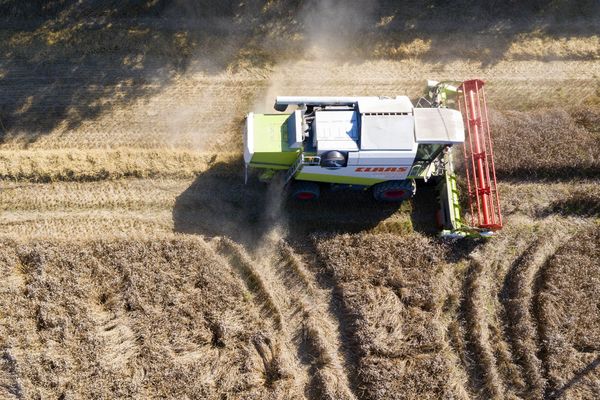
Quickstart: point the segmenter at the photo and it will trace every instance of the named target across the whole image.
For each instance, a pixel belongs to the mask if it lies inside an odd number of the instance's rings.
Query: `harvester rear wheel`
[[[394,180],[384,182],[374,185],[372,189],[374,198],[378,201],[387,202],[400,202],[411,198],[416,193],[416,185],[414,180]]]
[[[290,193],[290,197],[295,200],[306,201],[317,200],[320,195],[320,188],[318,184],[313,182],[301,181],[295,181],[291,183]]]

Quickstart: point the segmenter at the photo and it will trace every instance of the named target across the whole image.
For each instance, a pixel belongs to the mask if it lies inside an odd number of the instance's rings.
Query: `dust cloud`
[[[289,218],[284,208],[286,196],[286,184],[284,174],[277,174],[269,184],[266,190],[267,191],[264,206],[264,212],[259,223],[259,231],[263,232],[261,237],[255,242],[254,251],[255,255],[261,259],[270,260],[274,259],[278,256],[281,240],[288,236]],[[252,232],[247,233],[252,235]]]
[[[307,46],[306,50],[309,56],[325,60],[345,55],[351,54],[356,46],[355,42],[361,32],[376,24],[375,11],[378,2],[371,0],[360,0],[354,1],[332,0],[317,1],[313,0],[308,2],[300,15],[303,23]]]
[[[330,0],[319,1],[311,0],[300,8],[297,18],[299,23],[303,46],[293,58],[278,62],[272,69],[267,87],[255,100],[252,111],[264,113],[274,113],[273,106],[276,96],[283,95],[304,95],[317,93],[324,82],[325,75],[314,74],[305,78],[301,93],[289,93],[289,82],[295,78],[298,71],[304,70],[298,65],[307,61],[321,63],[323,68],[327,69],[334,65],[347,62],[349,57],[357,51],[357,41],[362,33],[368,31],[377,25],[376,13],[377,1],[373,0],[360,0],[354,1]]]

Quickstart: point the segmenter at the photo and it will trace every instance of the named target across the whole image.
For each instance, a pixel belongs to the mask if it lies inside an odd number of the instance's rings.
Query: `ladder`
[[[300,168],[303,164],[303,159],[304,157],[301,151],[300,153],[299,151],[298,156],[294,162],[287,171],[286,173],[285,184],[287,184],[296,174]]]
[[[303,165],[313,165],[311,166],[320,165],[321,160],[320,156],[305,156],[301,151],[298,156],[294,162],[286,172],[285,184],[287,184],[296,174]]]
[[[476,79],[463,82],[459,88],[458,101],[459,108],[462,113],[466,128],[467,138],[465,138],[464,147],[465,167],[472,226],[493,231],[502,228],[502,217],[496,179],[493,151],[483,81]]]

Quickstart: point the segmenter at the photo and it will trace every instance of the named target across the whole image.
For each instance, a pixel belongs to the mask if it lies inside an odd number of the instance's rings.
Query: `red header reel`
[[[472,226],[489,230],[497,230],[502,228],[502,217],[497,186],[492,143],[483,81],[477,79],[463,82],[458,89],[458,105],[463,115],[463,119],[467,128],[464,146],[465,165],[471,221]]]

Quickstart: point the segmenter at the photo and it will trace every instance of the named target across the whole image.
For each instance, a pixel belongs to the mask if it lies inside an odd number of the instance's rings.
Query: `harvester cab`
[[[369,190],[375,199],[382,202],[400,202],[415,196],[417,180],[436,180],[439,200],[438,223],[444,235],[455,236],[486,236],[503,227],[493,161],[493,153],[482,80],[471,80],[460,83],[428,81],[427,95],[419,100],[415,107],[406,95],[393,98],[375,97],[277,97],[275,105],[276,114],[247,114],[244,135],[244,157],[246,168],[256,168],[264,170],[260,178],[267,180],[279,172],[283,173],[290,197],[302,201],[318,199],[321,191],[328,187]],[[454,145],[462,145],[471,219],[470,224],[462,219],[453,158]],[[283,113],[291,106],[295,106],[291,113]]]

